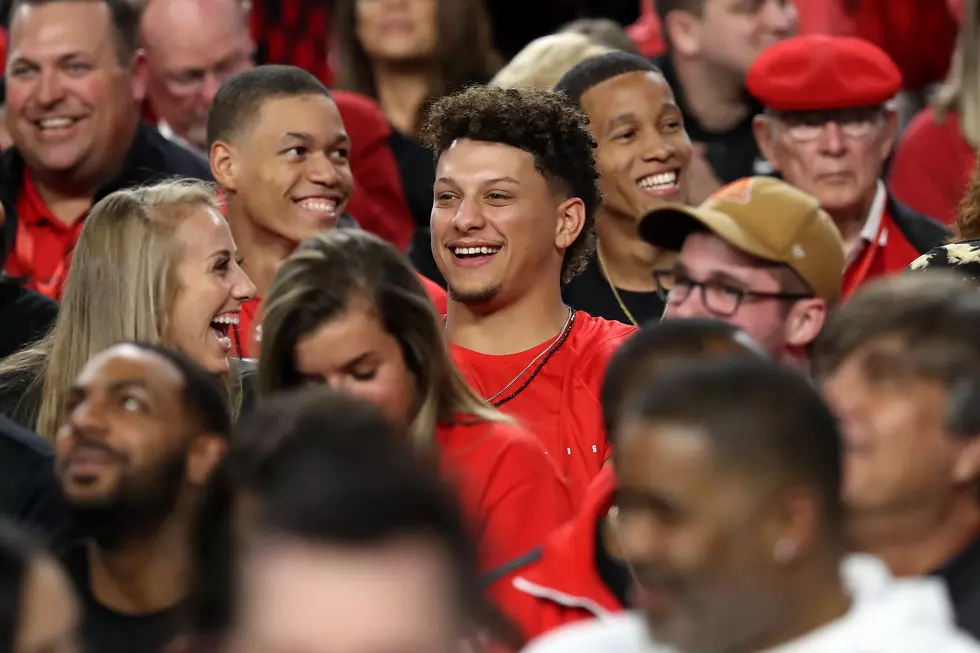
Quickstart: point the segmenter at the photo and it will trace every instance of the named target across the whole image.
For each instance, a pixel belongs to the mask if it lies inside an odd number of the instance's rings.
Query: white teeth
[[[231,314],[225,314],[217,316],[212,319],[212,323],[217,323],[235,325],[239,325],[239,315],[233,313]]]
[[[38,121],[42,129],[52,129],[69,127],[73,124],[74,120],[70,118],[51,118]]]
[[[318,212],[332,213],[336,211],[337,206],[336,202],[317,199],[319,200],[305,200],[299,203],[305,209]]]
[[[233,345],[230,337],[220,337],[216,339],[224,348],[229,348]]]
[[[467,248],[454,248],[453,251],[456,256],[464,255],[490,255],[495,254],[500,251],[500,247],[471,247]]]
[[[668,172],[648,176],[640,180],[637,184],[642,188],[658,190],[666,190],[674,187],[677,183],[677,174],[675,170]]]

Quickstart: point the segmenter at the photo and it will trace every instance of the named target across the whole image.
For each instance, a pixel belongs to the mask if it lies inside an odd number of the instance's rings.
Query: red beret
[[[856,38],[815,34],[791,38],[772,45],[761,54],[749,69],[746,82],[749,92],[768,108],[779,111],[807,111],[852,108],[885,104],[901,90],[902,76],[896,65],[885,52],[870,42]]]

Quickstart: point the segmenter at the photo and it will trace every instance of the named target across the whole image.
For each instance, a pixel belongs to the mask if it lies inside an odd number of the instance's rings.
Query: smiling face
[[[534,157],[528,152],[503,144],[460,139],[439,156],[431,220],[433,256],[448,285],[451,299],[470,304],[487,304],[500,298],[521,296],[536,283],[556,283],[559,278],[565,249],[581,231],[581,221],[569,231],[563,217],[570,202],[582,203],[578,199],[564,199],[535,166]]]
[[[262,104],[257,117],[228,143],[217,142],[212,148],[212,167],[218,180],[229,192],[229,208],[239,208],[251,225],[294,246],[317,233],[336,226],[353,189],[353,178],[349,163],[350,142],[336,104],[327,95],[310,94],[297,96],[268,98]],[[238,220],[238,210],[229,210],[230,219]]]
[[[632,72],[611,78],[595,86],[581,96],[582,106],[589,118],[592,132],[599,144],[597,155],[605,210],[635,220],[633,206],[655,207],[660,203],[686,201],[685,176],[692,154],[691,143],[684,128],[683,119],[670,87],[661,74],[654,72]]]
[[[50,172],[68,172],[97,177],[105,172],[129,145],[128,129],[134,124],[138,101],[142,96],[141,84],[135,84],[129,65],[120,63],[108,6],[101,2],[55,2],[36,6],[23,4],[12,19],[6,78],[6,123],[14,142],[32,168]]]
[[[177,268],[178,290],[168,317],[168,343],[181,351],[204,369],[215,374],[226,374],[230,368],[228,358],[232,345],[228,332],[237,323],[242,304],[255,296],[256,289],[236,260],[236,249],[226,220],[213,210],[194,206],[175,229],[174,238],[181,254]]]
[[[169,515],[177,501],[185,480],[185,466],[189,443],[189,430],[185,422],[182,396],[184,380],[176,367],[158,355],[129,345],[118,345],[93,358],[85,367],[67,396],[63,423],[56,436],[57,468],[61,485],[67,499],[83,519],[116,515],[152,522]],[[129,527],[124,522],[116,526]]]
[[[758,643],[760,635],[785,612],[777,587],[764,498],[761,488],[719,460],[705,434],[692,425],[667,423],[657,424],[635,421],[626,423],[617,440],[615,467],[619,479],[617,524],[621,535],[622,556],[630,563],[638,579],[638,604],[659,641],[685,651],[738,649],[755,650],[748,643]]]
[[[824,394],[842,424],[845,444],[844,500],[856,519],[866,515],[900,514],[926,506],[947,505],[958,487],[967,484],[955,477],[958,456],[971,444],[969,438],[955,438],[944,429],[949,401],[949,391],[939,380],[926,378],[916,373],[905,355],[903,343],[897,339],[885,339],[869,344],[850,355],[823,383]],[[966,482],[975,482],[972,476]]]

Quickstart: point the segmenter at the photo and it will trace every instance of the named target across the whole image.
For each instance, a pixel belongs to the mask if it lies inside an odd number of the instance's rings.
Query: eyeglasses
[[[881,125],[884,115],[881,109],[877,107],[852,109],[797,112],[783,112],[775,114],[790,139],[799,142],[806,142],[815,140],[825,133],[827,126],[832,123],[837,125],[844,137],[854,140],[864,139],[873,133]]]
[[[753,291],[742,289],[718,280],[697,281],[685,275],[670,271],[663,270],[653,272],[659,297],[669,306],[677,306],[686,301],[694,288],[700,292],[702,305],[712,314],[719,317],[731,317],[737,312],[744,302],[770,299],[784,301],[793,301],[812,298],[813,294]]]

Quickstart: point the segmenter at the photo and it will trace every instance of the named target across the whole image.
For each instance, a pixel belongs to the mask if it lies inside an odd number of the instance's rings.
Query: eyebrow
[[[284,143],[290,140],[299,140],[308,143],[315,140],[315,138],[310,132],[294,131],[286,132],[280,140],[280,142]],[[349,135],[345,132],[342,132],[334,138],[333,143],[335,145],[339,143],[349,143],[350,141]]]
[[[512,177],[506,176],[502,176],[486,180],[480,183],[485,186],[488,185],[492,185],[500,183],[508,183],[518,185],[522,182]],[[436,183],[446,183],[455,185],[456,184],[455,180],[449,177],[439,177],[436,181]]]
[[[609,129],[625,123],[636,122],[640,121],[635,114],[631,112],[619,114],[608,120],[606,124]],[[660,114],[668,110],[679,111],[681,110],[675,101],[667,100],[661,104],[659,111]]]

